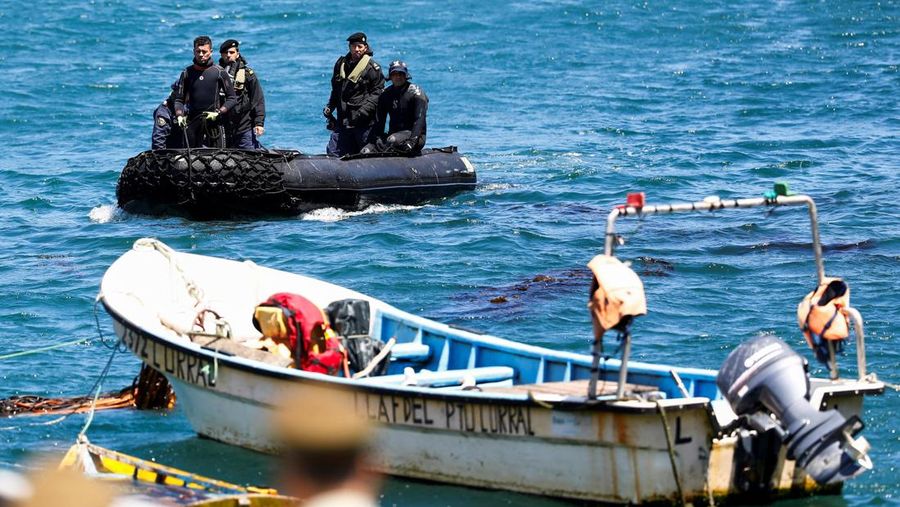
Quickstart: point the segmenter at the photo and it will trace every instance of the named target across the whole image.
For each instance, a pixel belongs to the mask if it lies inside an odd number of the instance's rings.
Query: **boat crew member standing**
[[[428,97],[420,87],[410,82],[410,76],[406,63],[397,59],[389,66],[389,75],[392,85],[386,89],[379,99],[375,124],[372,135],[373,144],[367,145],[364,151],[397,152],[408,154],[419,154],[426,143],[426,119],[428,104]],[[384,132],[387,116],[391,116],[386,138]]]
[[[224,129],[218,117],[233,108],[237,101],[232,82],[225,69],[212,62],[212,40],[207,36],[200,36],[193,40],[193,63],[182,71],[175,92],[175,105],[176,123],[186,131],[190,147],[205,146],[224,147]],[[220,93],[225,97],[220,103]]]
[[[329,119],[329,127],[332,132],[326,151],[329,156],[340,156],[359,153],[368,142],[374,121],[378,100],[384,89],[384,78],[379,64],[372,59],[373,53],[370,48],[365,33],[357,32],[348,37],[349,52],[336,61],[331,82],[332,91],[328,102],[323,110],[323,114]],[[336,122],[332,116],[333,112],[337,113]]]
[[[228,112],[225,125],[226,131],[226,148],[256,149],[260,147],[257,139],[264,134],[265,108],[265,101],[263,92],[256,73],[248,66],[246,61],[239,51],[239,41],[232,39],[228,39],[220,47],[221,56],[219,63],[228,73],[232,81],[237,99],[237,105]]]
[[[151,141],[151,149],[154,150],[183,148],[183,134],[180,127],[174,124],[175,120],[174,101],[174,91],[178,82],[172,84],[172,91],[168,97],[157,107],[153,114],[153,127]]]

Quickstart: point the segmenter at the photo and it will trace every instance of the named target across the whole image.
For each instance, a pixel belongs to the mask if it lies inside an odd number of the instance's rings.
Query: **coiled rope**
[[[205,297],[203,292],[195,282],[187,276],[182,268],[175,258],[175,251],[165,244],[158,240],[151,238],[141,238],[134,242],[134,249],[143,248],[154,249],[164,256],[169,262],[170,267],[173,272],[181,278],[189,295],[195,300],[197,307],[201,306]]]
[[[214,310],[204,304],[205,297],[204,293],[197,283],[185,273],[183,268],[176,259],[176,252],[170,247],[157,239],[149,238],[142,238],[134,242],[134,249],[147,248],[155,250],[168,260],[171,271],[182,280],[188,295],[195,300],[194,309],[196,314],[193,326],[200,331],[178,331],[191,337],[200,336],[213,337],[223,339],[232,339],[231,324]],[[216,353],[213,358],[213,369],[210,381],[215,386],[218,374],[218,354],[220,345],[216,343],[213,349]],[[204,317],[208,314],[212,316],[215,327],[215,333],[206,333]]]

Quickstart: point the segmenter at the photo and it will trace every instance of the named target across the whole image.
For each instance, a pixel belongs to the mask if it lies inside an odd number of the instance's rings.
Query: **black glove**
[[[326,105],[323,109],[323,116],[327,117],[331,117],[332,110],[329,105]]]
[[[336,121],[333,117],[329,116],[328,115],[326,122],[326,129],[330,131],[334,131],[336,128]]]
[[[414,144],[409,138],[401,143],[397,146],[397,150],[403,153],[411,153],[414,147]]]

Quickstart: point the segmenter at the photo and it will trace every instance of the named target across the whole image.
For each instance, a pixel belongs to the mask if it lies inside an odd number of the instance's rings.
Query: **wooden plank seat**
[[[274,366],[287,367],[292,364],[292,360],[266,351],[251,348],[233,340],[217,337],[192,335],[191,340],[202,347],[229,355],[261,362]]]
[[[363,378],[359,382],[395,385],[413,385],[421,387],[436,387],[434,388],[461,386],[466,376],[474,380],[476,385],[496,382],[511,381],[515,376],[515,371],[512,367],[500,366],[440,371],[435,372],[424,370],[411,374],[413,375],[400,374]]]
[[[498,392],[514,394],[531,393],[537,397],[543,395],[557,397],[586,397],[589,380],[580,380],[561,382],[552,382],[532,384],[522,384],[511,386],[485,386],[482,391]],[[597,382],[597,395],[602,396],[615,394],[617,389],[617,381],[606,380]],[[657,386],[630,384],[626,384],[625,393],[646,393],[660,390]]]
[[[390,361],[426,362],[430,358],[431,352],[429,346],[418,342],[410,342],[406,343],[397,343],[392,347]]]

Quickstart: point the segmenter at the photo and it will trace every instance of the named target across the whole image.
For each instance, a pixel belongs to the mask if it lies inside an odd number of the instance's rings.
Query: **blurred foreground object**
[[[380,484],[379,476],[367,469],[367,457],[370,452],[373,434],[369,421],[354,412],[353,392],[306,385],[300,385],[292,388],[273,417],[273,431],[283,450],[279,481],[284,493],[304,500],[304,506],[331,507],[375,506]]]

